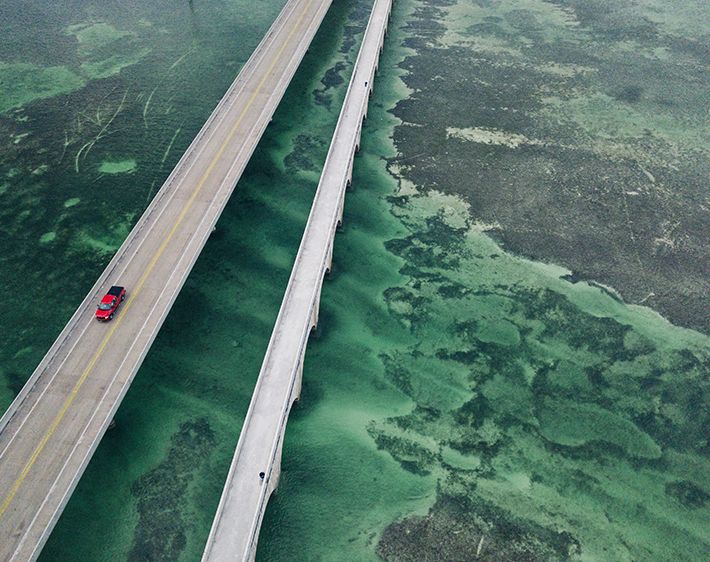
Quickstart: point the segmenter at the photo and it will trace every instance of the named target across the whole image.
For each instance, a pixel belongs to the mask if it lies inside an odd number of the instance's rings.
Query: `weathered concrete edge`
[[[108,285],[107,281],[135,242],[138,236],[149,222],[150,217],[162,203],[163,198],[168,194],[175,178],[180,172],[197,154],[203,138],[214,131],[214,123],[224,106],[233,99],[240,87],[244,77],[252,69],[263,52],[263,46],[288,19],[289,13],[293,10],[294,2],[288,1],[226,92],[186,150],[172,171],[102,273],[78,307],[20,391],[0,418],[0,432],[2,432],[19,407],[73,331],[77,328],[79,316],[88,307],[92,307],[100,295],[102,286]]]
[[[304,329],[299,348],[299,361],[293,366],[287,397],[280,412],[279,429],[271,448],[269,464],[266,471],[265,484],[261,489],[259,504],[249,534],[246,551],[242,553],[233,553],[233,559],[246,561],[255,559],[256,545],[267,501],[277,484],[270,482],[273,472],[280,474],[280,454],[286,425],[292,404],[294,388],[298,386],[296,394],[300,393],[300,380],[305,350],[311,330],[317,320],[320,297],[323,280],[331,265],[335,232],[342,219],[345,192],[351,181],[354,156],[359,148],[362,123],[367,114],[367,107],[386,33],[393,0],[375,0],[343,105],[338,120],[319,185],[295,262],[267,349],[237,445],[202,558],[202,562],[208,562],[215,559],[212,554],[217,529],[229,498],[230,482],[234,479],[236,467],[258,396],[266,366],[276,338],[286,303],[290,297],[292,286],[308,234],[319,192],[324,188],[323,179],[330,163],[336,139],[345,121],[359,121],[351,138],[351,153],[339,187],[340,193],[340,206],[333,216],[328,240],[323,241],[323,257],[318,281],[313,288],[310,305],[304,319]],[[367,92],[353,112],[350,108],[353,89],[360,87],[360,80],[355,81],[358,66],[370,63],[369,79],[364,85]],[[376,56],[363,64],[362,58],[367,45],[375,41],[378,45]],[[375,29],[373,25],[378,13],[387,10],[381,27]]]

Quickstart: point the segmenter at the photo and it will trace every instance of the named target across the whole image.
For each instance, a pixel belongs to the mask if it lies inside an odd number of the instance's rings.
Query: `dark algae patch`
[[[440,2],[434,0],[417,4],[406,43],[417,51],[401,64],[408,71],[403,80],[414,92],[396,105],[395,115],[407,123],[394,131],[395,145],[403,157],[401,175],[422,188],[457,194],[471,204],[471,212],[504,247],[516,253],[569,267],[576,277],[613,286],[627,302],[649,305],[680,325],[710,332],[710,255],[706,241],[709,232],[707,178],[710,174],[710,123],[706,110],[710,89],[707,73],[708,28],[691,22],[710,19],[710,6],[701,0],[647,3],[561,0],[550,1],[524,0]]]
[[[668,495],[673,497],[687,507],[693,509],[705,507],[710,501],[710,494],[706,492],[693,483],[686,481],[679,481],[666,484],[665,490]]]
[[[172,437],[169,451],[164,461],[155,468],[137,480],[130,488],[137,501],[139,520],[133,544],[127,559],[134,562],[145,560],[177,560],[186,547],[187,537],[185,526],[190,524],[183,514],[186,510],[186,495],[192,480],[200,473],[199,469],[215,444],[215,437],[207,419],[202,418],[181,424],[178,433]]]
[[[512,513],[501,513],[492,505],[480,500],[466,500],[441,495],[428,515],[413,517],[389,526],[384,532],[377,551],[382,559],[395,562],[427,562],[484,560],[494,562],[538,562],[542,560],[568,560],[578,553],[578,544],[568,535],[562,534],[519,520]]]

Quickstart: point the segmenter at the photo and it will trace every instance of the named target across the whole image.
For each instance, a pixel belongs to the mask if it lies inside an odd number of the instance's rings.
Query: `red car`
[[[120,286],[112,286],[107,293],[102,299],[97,308],[95,315],[96,319],[103,321],[108,321],[112,319],[121,303],[125,298],[126,292],[125,288]]]

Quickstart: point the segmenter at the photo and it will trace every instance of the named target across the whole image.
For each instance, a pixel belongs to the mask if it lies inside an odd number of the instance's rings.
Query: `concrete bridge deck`
[[[152,202],[0,422],[0,561],[36,559],[119,405],[200,252],[329,7],[331,0],[289,0],[268,32]],[[114,320],[107,324],[97,323],[93,316],[97,301],[112,283],[126,286],[129,295]]]
[[[330,269],[336,228],[342,219],[345,191],[351,180],[354,155],[359,147],[361,128],[385,36],[392,0],[375,0],[371,15],[326,161],[308,221],[243,426],[209,538],[202,558],[203,562],[254,560],[259,531],[269,497],[278,483],[284,432],[291,407],[300,394],[304,356],[309,335],[317,323],[321,290],[324,276]]]

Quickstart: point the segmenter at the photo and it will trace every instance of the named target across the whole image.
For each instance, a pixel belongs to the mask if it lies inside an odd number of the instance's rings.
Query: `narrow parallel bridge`
[[[331,0],[288,0],[279,16],[101,276],[0,421],[0,560],[4,562],[36,559],[114,415],[183,284],[202,249],[330,5]],[[128,296],[116,319],[108,324],[98,324],[94,318],[95,303],[113,283],[128,287]]]
[[[354,156],[359,147],[361,129],[385,37],[392,0],[375,0],[370,18],[332,141],[302,240],[243,426],[209,538],[202,558],[203,562],[250,561],[255,558],[259,532],[268,500],[278,483],[284,433],[292,404],[300,396],[304,355],[309,336],[317,323],[322,282],[331,266],[335,231],[342,220],[345,192],[351,181]]]

